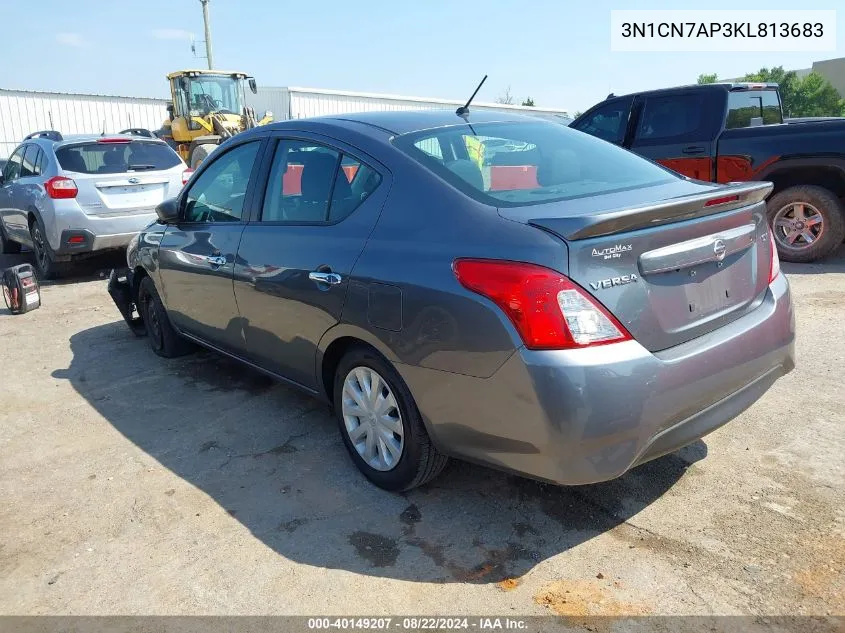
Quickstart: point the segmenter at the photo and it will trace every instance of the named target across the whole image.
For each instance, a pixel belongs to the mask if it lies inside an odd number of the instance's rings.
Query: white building
[[[115,133],[130,127],[158,130],[167,115],[165,99],[9,90],[0,89],[0,158],[7,158],[26,135],[36,131],[54,129],[66,134],[101,133]],[[247,93],[247,101],[260,117],[266,109],[272,112],[275,120],[297,119],[316,116],[367,111],[430,109],[456,109],[462,101],[293,87],[287,88],[264,87],[258,89],[258,94]],[[474,109],[526,114],[568,123],[571,119],[566,110],[485,103],[472,103]]]

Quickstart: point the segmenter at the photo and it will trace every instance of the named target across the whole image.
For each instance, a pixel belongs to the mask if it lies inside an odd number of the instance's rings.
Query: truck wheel
[[[835,194],[823,187],[808,185],[801,185],[788,188],[774,195],[767,203],[768,215],[777,246],[780,259],[787,262],[804,263],[812,262],[826,256],[839,246],[845,238],[845,207]]]
[[[194,148],[190,158],[190,167],[195,170],[210,154],[216,146],[212,144],[203,144]]]

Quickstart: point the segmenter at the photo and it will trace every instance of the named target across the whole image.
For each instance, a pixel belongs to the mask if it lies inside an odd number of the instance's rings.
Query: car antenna
[[[481,81],[464,106],[459,107],[456,111],[457,116],[466,116],[469,112],[469,107],[472,101],[480,89],[487,78],[486,74]]]

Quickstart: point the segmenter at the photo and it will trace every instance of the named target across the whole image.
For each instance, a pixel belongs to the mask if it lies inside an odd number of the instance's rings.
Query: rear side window
[[[586,115],[579,121],[573,125],[574,128],[613,143],[621,144],[624,139],[632,103],[632,98],[616,100],[598,107]]]
[[[57,159],[63,170],[86,174],[111,173],[122,173],[130,171],[161,170],[172,168],[181,163],[178,155],[165,144],[145,141],[133,141],[129,142],[92,142],[62,147],[56,151]]]
[[[676,95],[661,97],[650,97],[645,102],[637,131],[636,140],[640,142],[655,141],[668,141],[679,138],[685,138],[694,134],[701,129],[705,122],[704,95],[698,94]]]
[[[345,154],[340,151],[309,142],[281,139],[276,147],[262,213],[262,221],[300,223],[331,223],[340,221],[352,213],[373,191],[381,181],[381,177],[374,169],[350,155]]]
[[[28,145],[24,154],[22,163],[20,176],[23,178],[39,175],[40,171],[37,166],[39,152],[40,152],[39,148],[35,145]]]
[[[490,205],[500,207],[517,207],[632,189],[668,182],[677,177],[632,153],[593,137],[554,123],[538,121],[527,123],[486,123],[453,126],[398,136],[393,141],[395,145],[446,181],[473,198]],[[439,158],[422,149],[432,138],[436,140],[443,156]]]
[[[727,129],[750,127],[753,118],[762,118],[763,125],[774,124],[779,124],[783,122],[780,102],[776,90],[749,90],[747,91],[731,91],[728,96],[728,114],[726,124]]]

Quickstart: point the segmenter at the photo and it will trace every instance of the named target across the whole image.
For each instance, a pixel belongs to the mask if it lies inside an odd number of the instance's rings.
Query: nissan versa
[[[433,479],[451,455],[559,484],[584,484],[615,478],[638,464],[683,447],[736,417],[793,367],[794,321],[787,282],[780,270],[763,203],[772,185],[754,182],[724,186],[687,179],[611,144],[553,122],[492,113],[427,111],[373,113],[283,122],[248,131],[226,142],[200,167],[177,198],[157,207],[158,218],[128,246],[128,270],[113,271],[108,288],[125,319],[164,357],[176,356],[198,342],[332,402],[343,441],[357,467],[375,484],[389,490],[406,490]]]

